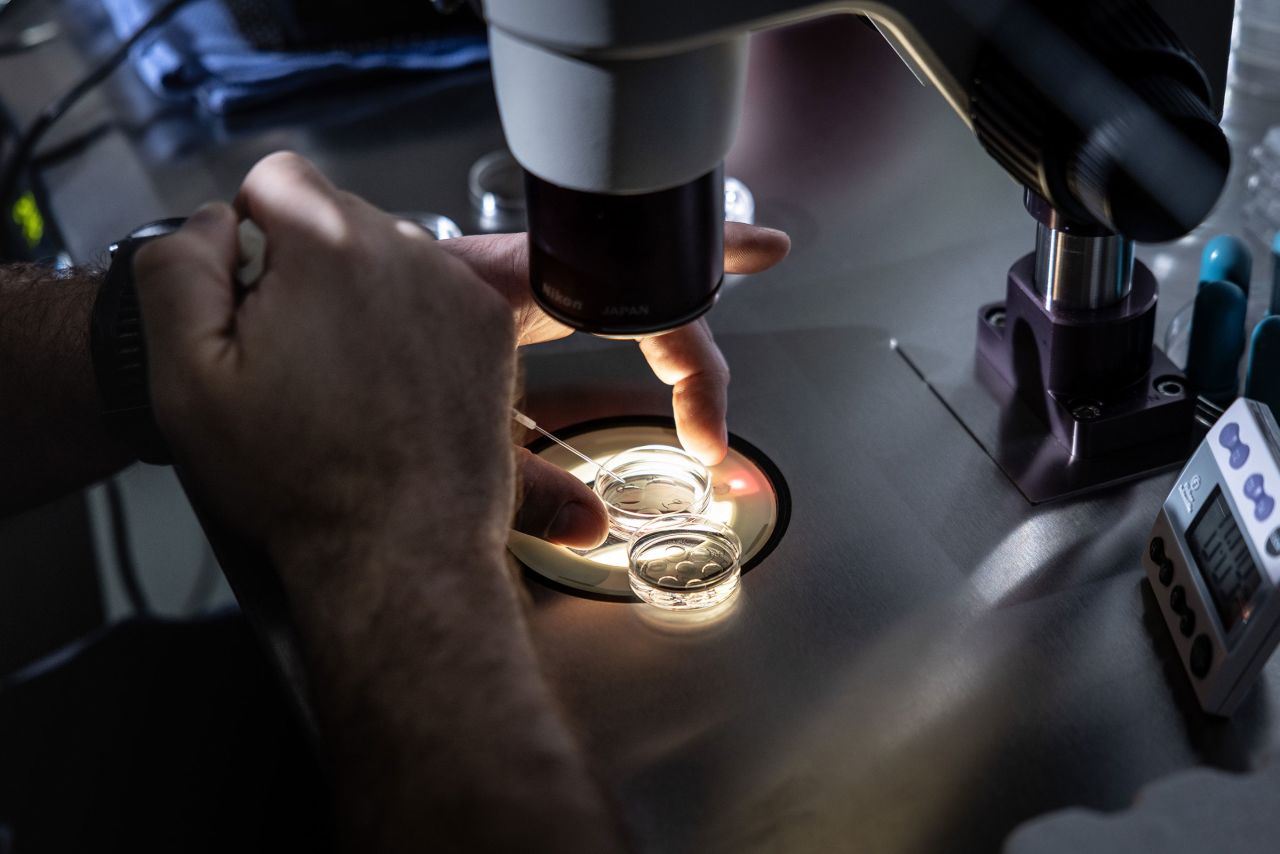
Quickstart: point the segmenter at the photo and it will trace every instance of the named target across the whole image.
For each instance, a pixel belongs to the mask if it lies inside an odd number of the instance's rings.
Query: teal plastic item
[[[1226,281],[1203,283],[1196,297],[1191,324],[1186,373],[1188,381],[1194,391],[1215,403],[1225,406],[1237,396],[1239,361],[1244,351],[1247,298],[1241,287]]]
[[[1209,283],[1221,281],[1230,282],[1238,286],[1248,298],[1252,273],[1252,257],[1248,249],[1240,239],[1231,234],[1223,234],[1215,237],[1207,243],[1202,253],[1199,279],[1201,288]]]
[[[1245,383],[1245,396],[1268,405],[1280,418],[1280,316],[1267,316],[1255,328],[1251,339],[1249,360]]]
[[[1269,314],[1275,315],[1280,314],[1280,232],[1277,232],[1273,239],[1271,246],[1272,274],[1272,285],[1270,299]]]

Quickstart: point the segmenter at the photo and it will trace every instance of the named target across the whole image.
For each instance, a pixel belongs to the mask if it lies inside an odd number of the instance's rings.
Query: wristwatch
[[[113,436],[132,449],[141,461],[153,464],[171,464],[172,456],[153,416],[148,381],[148,367],[141,313],[134,284],[133,259],[138,249],[149,241],[176,231],[186,220],[176,218],[156,221],[133,230],[129,235],[109,247],[111,261],[93,306],[90,333],[90,350],[106,426]]]

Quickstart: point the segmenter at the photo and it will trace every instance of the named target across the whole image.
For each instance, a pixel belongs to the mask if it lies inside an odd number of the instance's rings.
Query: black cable
[[[113,543],[118,572],[127,597],[137,616],[150,616],[152,610],[141,583],[134,558],[123,495],[116,478],[110,478],[105,483],[107,503],[111,526]]]
[[[47,131],[86,94],[102,82],[125,60],[136,43],[151,30],[169,20],[188,0],[169,0],[122,42],[98,65],[62,95],[45,106],[23,134],[6,160],[0,175],[0,201],[9,199],[36,146]]]

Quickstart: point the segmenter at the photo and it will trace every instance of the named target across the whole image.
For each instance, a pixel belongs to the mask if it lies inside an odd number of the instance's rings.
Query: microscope
[[[736,0],[727,3],[678,0],[485,0],[496,95],[508,144],[526,173],[531,285],[540,307],[569,326],[608,337],[654,334],[692,321],[711,308],[722,281],[723,160],[734,138],[744,86],[748,32],[835,13],[859,13],[870,18],[913,70],[930,81],[990,155],[1025,189],[1026,208],[1036,222],[1035,249],[1008,270],[1005,300],[979,308],[978,371],[1009,387],[1062,451],[1062,465],[1117,456],[1141,445],[1147,470],[1185,458],[1197,399],[1180,371],[1153,344],[1158,284],[1149,269],[1134,258],[1134,241],[1163,242],[1183,236],[1204,220],[1223,188],[1231,159],[1205,72],[1168,23],[1144,0]],[[1184,33],[1231,19],[1231,2],[1206,2],[1180,9]],[[1110,481],[1105,466],[1091,481]]]

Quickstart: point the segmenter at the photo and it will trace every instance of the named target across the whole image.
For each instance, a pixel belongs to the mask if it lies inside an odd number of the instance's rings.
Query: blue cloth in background
[[[151,36],[143,39],[133,50],[133,64],[146,85],[163,98],[196,100],[211,113],[227,114],[328,82],[342,81],[370,71],[434,72],[450,70],[488,60],[487,41],[479,36],[452,36],[360,52],[333,50],[310,52],[257,51],[239,30],[237,22],[220,0],[194,0]],[[164,0],[102,0],[117,36],[125,39],[163,4]]]

